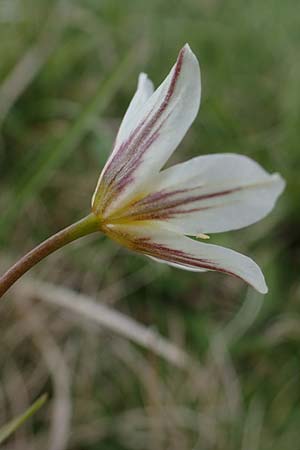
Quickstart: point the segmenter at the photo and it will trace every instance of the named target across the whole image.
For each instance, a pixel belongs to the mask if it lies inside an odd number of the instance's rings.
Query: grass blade
[[[33,415],[44,405],[48,398],[48,394],[44,394],[35,402],[22,414],[5,425],[0,429],[0,444],[1,444],[12,434],[27,420]]]

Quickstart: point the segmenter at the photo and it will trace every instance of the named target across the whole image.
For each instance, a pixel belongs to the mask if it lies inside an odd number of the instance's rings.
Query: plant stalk
[[[0,299],[6,291],[24,274],[39,262],[46,257],[60,248],[73,241],[79,238],[97,231],[100,231],[99,220],[94,214],[90,214],[79,221],[60,231],[43,242],[29,252],[19,260],[0,277]]]

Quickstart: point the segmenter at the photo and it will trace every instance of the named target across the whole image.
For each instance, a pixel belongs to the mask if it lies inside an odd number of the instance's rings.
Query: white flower
[[[262,293],[268,292],[262,271],[251,259],[230,249],[197,241],[187,236],[207,237],[204,233],[222,232],[247,226],[261,219],[270,212],[284,187],[284,180],[277,174],[269,174],[257,163],[245,156],[234,154],[215,154],[197,157],[167,169],[163,167],[187,132],[198,112],[200,101],[200,73],[198,60],[186,44],[179,54],[176,63],[163,83],[154,91],[152,83],[145,74],[140,74],[137,90],[128,108],[117,135],[113,151],[102,172],[92,202],[93,213],[99,218],[101,230],[113,239],[128,248],[170,265],[193,271],[213,270],[233,275],[244,280]]]

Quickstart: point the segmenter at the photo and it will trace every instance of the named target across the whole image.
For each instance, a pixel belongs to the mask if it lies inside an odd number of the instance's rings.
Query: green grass
[[[199,367],[182,371],[104,330],[100,333],[94,327],[44,303],[28,306],[45,326],[44,346],[40,341],[41,330],[33,330],[23,325],[29,312],[15,300],[20,294],[13,293],[1,307],[3,342],[1,353],[0,425],[24,410],[39,393],[50,387],[54,397],[60,392],[47,349],[67,364],[73,410],[69,441],[56,448],[77,450],[130,450],[134,449],[217,450],[294,450],[298,448],[300,388],[300,287],[299,283],[300,167],[299,136],[300,123],[299,62],[300,10],[297,0],[252,0],[245,2],[234,0],[139,1],[135,0],[68,0],[64,1],[2,0],[0,4],[0,134],[1,208],[0,229],[2,270],[12,260],[49,235],[89,212],[91,196],[101,169],[111,149],[116,131],[135,88],[138,73],[145,70],[157,85],[165,76],[183,44],[188,41],[201,63],[203,93],[200,114],[171,161],[182,161],[195,155],[219,152],[236,152],[251,156],[269,170],[281,172],[287,182],[286,191],[270,216],[258,224],[240,231],[213,236],[212,241],[251,255],[263,268],[271,292],[263,299],[236,280],[215,273],[201,274],[187,273],[159,266],[117,248],[113,243],[101,238],[83,241],[54,255],[34,270],[33,276],[87,294],[116,308],[174,340],[191,354]],[[17,434],[7,445],[7,449],[29,448],[34,440],[37,447],[48,442],[50,425],[54,428],[50,405],[48,414]],[[26,66],[23,58],[35,56]],[[12,393],[16,388],[19,395],[16,402]],[[21,67],[20,75],[16,78],[16,67]]]

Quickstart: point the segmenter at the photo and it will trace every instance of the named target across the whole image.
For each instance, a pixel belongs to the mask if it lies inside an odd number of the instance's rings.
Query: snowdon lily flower
[[[92,214],[64,229],[49,238],[23,257],[0,278],[0,297],[27,271],[45,257],[68,243],[88,234],[101,231],[124,246],[160,262],[191,271],[218,271],[241,278],[260,292],[267,293],[267,287],[261,270],[251,259],[230,249],[197,241],[191,238],[208,239],[207,233],[216,233],[245,227],[261,219],[270,212],[284,187],[284,180],[277,174],[269,174],[253,160],[237,154],[216,154],[197,157],[167,169],[163,167],[182,139],[195,118],[200,104],[200,73],[198,61],[187,44],[179,53],[176,63],[166,78],[156,91],[145,73],[140,75],[137,90],[128,108],[117,135],[113,151],[102,172],[92,200]]]
[[[198,112],[201,92],[199,63],[189,46],[185,45],[179,54],[175,64],[162,84],[154,91],[153,85],[145,73],[140,74],[137,89],[120,126],[112,153],[102,172],[92,200],[92,209],[99,222],[102,231],[125,247],[175,267],[200,272],[210,270],[226,273],[242,279],[264,294],[268,291],[263,275],[257,264],[249,258],[230,249],[197,241],[189,236],[207,239],[206,233],[215,233],[242,228],[260,220],[270,212],[284,187],[284,180],[277,174],[269,174],[259,165],[247,157],[236,154],[216,154],[200,156],[167,169],[163,167],[187,132]]]

